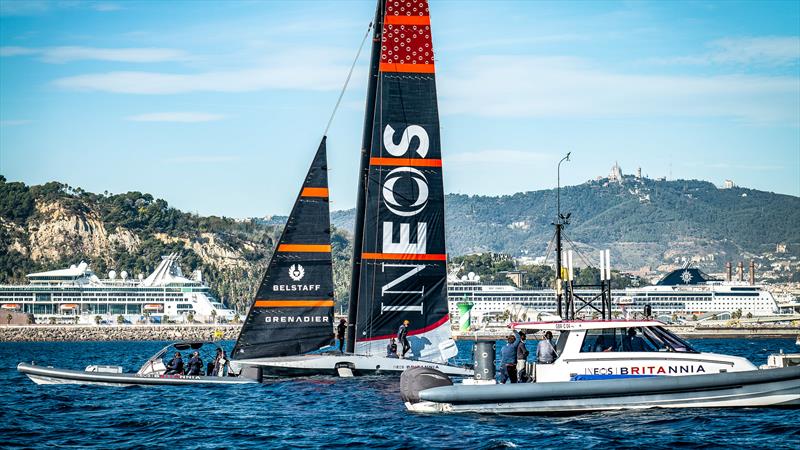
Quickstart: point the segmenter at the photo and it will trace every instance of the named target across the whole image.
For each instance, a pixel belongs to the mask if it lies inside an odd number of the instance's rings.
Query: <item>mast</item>
[[[358,312],[362,249],[367,183],[369,171],[369,162],[372,139],[373,123],[376,104],[376,95],[379,75],[378,70],[380,59],[380,40],[383,16],[383,2],[378,0],[375,16],[373,38],[370,61],[370,66],[363,132],[360,165],[358,180],[356,211],[354,223],[354,233],[352,266],[349,303],[348,308],[346,347],[346,352],[351,353],[355,352],[356,323]]]

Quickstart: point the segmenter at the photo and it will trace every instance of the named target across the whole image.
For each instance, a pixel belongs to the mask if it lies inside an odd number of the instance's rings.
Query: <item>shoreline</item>
[[[84,341],[165,341],[188,340],[234,340],[238,335],[242,324],[173,324],[123,325],[43,325],[0,325],[0,342],[61,342]],[[749,339],[783,338],[792,339],[800,336],[800,327],[749,326],[745,327],[734,327],[714,326],[704,327],[682,326],[666,326],[666,328],[684,338],[716,338]],[[495,340],[502,339],[509,332],[504,328],[472,334],[464,334],[454,333],[453,340]]]
[[[188,340],[207,340],[211,341],[236,339],[238,335],[241,324],[167,324],[163,325],[152,324],[148,325],[0,325],[0,342],[63,342],[86,341],[165,341]]]

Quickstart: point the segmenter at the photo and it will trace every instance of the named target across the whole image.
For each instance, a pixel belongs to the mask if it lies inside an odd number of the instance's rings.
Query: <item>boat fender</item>
[[[400,389],[401,397],[404,402],[413,404],[420,402],[419,392],[428,389],[436,387],[454,385],[447,375],[435,369],[423,367],[413,367],[406,370],[401,374],[400,383]]]

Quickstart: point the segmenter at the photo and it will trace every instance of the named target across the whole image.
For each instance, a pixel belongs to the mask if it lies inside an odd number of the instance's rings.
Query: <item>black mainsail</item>
[[[232,356],[237,359],[285,356],[306,353],[330,344],[332,339],[334,302],[331,251],[326,147],[326,137],[323,137],[290,215],[248,313],[235,345]]]
[[[443,184],[439,124],[429,12],[426,0],[402,1],[379,1],[364,132],[365,148],[362,152],[362,171],[359,178],[359,203],[357,207],[353,284],[351,292],[350,317],[355,319],[355,353],[371,355],[384,354],[388,339],[393,338],[404,319],[410,321],[409,334],[413,358],[442,363],[458,352],[451,338],[447,299]]]

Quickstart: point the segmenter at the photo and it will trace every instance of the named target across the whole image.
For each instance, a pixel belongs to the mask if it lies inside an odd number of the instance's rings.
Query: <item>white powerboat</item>
[[[163,360],[164,356],[176,351],[180,352],[185,350],[200,351],[204,348],[221,349],[218,343],[199,341],[175,342],[164,347],[147,361],[136,373],[123,373],[122,366],[98,365],[90,365],[83,371],[56,368],[25,363],[20,363],[17,367],[18,371],[25,374],[36,384],[67,384],[90,385],[122,386],[145,385],[224,385],[257,383],[261,380],[245,377],[241,373],[237,376],[218,376],[190,375],[183,373],[168,374],[167,368]],[[215,353],[209,353],[206,357],[211,357]]]
[[[758,368],[744,358],[697,351],[689,344],[656,321],[571,321],[513,324],[511,328],[539,333],[550,331],[557,335],[556,350],[558,357],[552,364],[530,364],[528,369],[533,382],[503,385],[496,384],[493,377],[484,376],[482,380],[467,380],[455,386],[446,376],[425,369],[410,370],[401,377],[402,395],[408,409],[417,412],[468,412],[526,414],[648,408],[789,406],[800,407],[800,367],[792,365],[793,355],[782,358],[770,357],[770,364]],[[490,373],[494,368],[494,354],[490,351],[491,364]],[[487,373],[480,370],[481,361],[477,361],[476,373]]]

